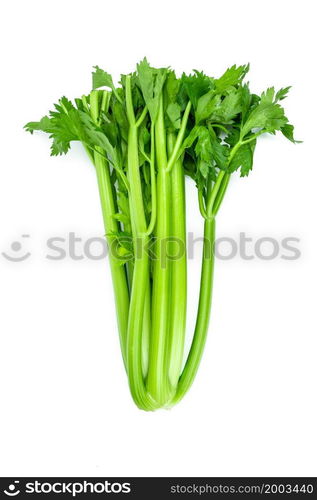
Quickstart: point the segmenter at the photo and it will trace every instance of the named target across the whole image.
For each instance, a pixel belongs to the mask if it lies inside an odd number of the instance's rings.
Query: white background
[[[174,476],[316,475],[316,198],[316,81],[315,64],[316,31],[313,1],[238,1],[214,2],[201,0],[119,1],[28,1],[2,2],[1,15],[1,111],[0,252],[16,255],[10,248],[12,241],[21,241],[31,257],[20,263],[12,263],[0,254],[0,378],[1,382],[0,475]],[[131,401],[119,351],[108,262],[87,260],[54,262],[46,259],[45,239],[53,235],[66,236],[71,230],[84,238],[103,235],[102,223],[94,172],[79,146],[66,157],[50,158],[48,138],[36,133],[33,138],[21,129],[25,122],[39,119],[61,95],[74,96],[90,91],[90,68],[97,64],[116,76],[130,71],[145,54],[154,66],[169,65],[179,72],[198,68],[217,77],[230,65],[251,62],[250,80],[253,89],[258,92],[271,85],[294,86],[285,104],[291,122],[296,124],[296,136],[305,143],[295,146],[279,136],[259,141],[253,173],[246,179],[234,178],[218,220],[218,235],[236,237],[242,230],[255,238],[267,235],[280,239],[289,235],[300,238],[301,259],[294,261],[229,260],[217,262],[211,327],[205,354],[196,380],[185,400],[172,410],[147,413],[138,410]],[[199,267],[199,256],[190,265],[189,331],[195,314]],[[201,232],[194,187],[188,189],[190,211],[189,230]]]

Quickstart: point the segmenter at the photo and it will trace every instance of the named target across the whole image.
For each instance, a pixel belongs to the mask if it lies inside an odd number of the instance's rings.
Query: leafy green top
[[[253,165],[253,156],[257,138],[264,133],[274,134],[279,131],[294,144],[293,126],[289,123],[280,101],[286,99],[290,86],[276,91],[272,86],[259,96],[250,92],[249,85],[243,81],[250,65],[232,66],[218,78],[210,77],[196,70],[190,75],[183,74],[179,79],[170,68],[152,68],[145,58],[137,65],[136,72],[130,75],[134,113],[139,125],[139,161],[143,193],[147,216],[151,215],[151,184],[150,175],[151,153],[151,126],[156,121],[160,104],[163,101],[165,125],[167,133],[179,134],[180,142],[177,157],[182,157],[185,173],[194,179],[203,199],[207,200],[207,194],[221,173],[230,174],[239,170],[242,177],[248,175]],[[129,130],[125,98],[126,76],[122,75],[120,85],[116,87],[110,74],[95,66],[92,76],[93,93],[76,99],[74,104],[65,97],[61,98],[51,111],[38,122],[28,122],[24,128],[30,132],[40,130],[49,134],[52,140],[51,155],[67,154],[71,141],[81,141],[92,159],[96,151],[107,159],[111,168],[112,182],[119,193],[125,193],[129,188],[127,172],[127,143]],[[127,222],[128,208],[123,206],[123,196],[118,194],[119,206],[118,220]],[[100,112],[97,118],[92,112],[91,99],[98,99]],[[105,86],[109,90],[99,90]]]

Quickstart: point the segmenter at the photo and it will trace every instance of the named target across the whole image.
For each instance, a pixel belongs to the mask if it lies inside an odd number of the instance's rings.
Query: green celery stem
[[[170,250],[171,260],[170,264],[171,268],[170,313],[169,326],[169,343],[166,357],[167,371],[169,382],[173,392],[175,393],[178,382],[181,372],[183,358],[186,326],[187,288],[186,236],[185,186],[185,178],[184,171],[181,159],[178,159],[175,163],[170,172],[171,180],[171,235],[175,242],[171,241]],[[167,142],[169,156],[171,155],[175,145],[176,139],[174,133],[169,133]]]
[[[198,311],[193,339],[189,354],[184,368],[179,381],[176,394],[170,405],[171,406],[180,401],[186,393],[192,384],[198,369],[203,352],[207,337],[210,314],[212,296],[212,292],[214,265],[214,253],[215,231],[215,219],[205,219],[204,230],[204,241],[202,265]]]
[[[153,272],[152,317],[152,324],[148,375],[147,380],[147,387],[150,394],[159,406],[164,406],[169,399],[170,395],[166,374],[165,357],[169,327],[170,283],[170,262],[166,255],[167,245],[167,240],[170,234],[170,175],[166,170],[167,161],[166,142],[166,133],[164,125],[163,102],[161,97],[157,120],[155,124],[155,135],[157,170],[157,213],[155,230],[154,235],[156,238],[154,267]]]
[[[104,224],[109,250],[109,258],[113,284],[117,316],[119,335],[122,354],[125,366],[126,366],[126,350],[127,328],[129,309],[129,293],[126,272],[124,268],[118,262],[113,251],[111,251],[112,247],[115,243],[115,238],[109,234],[118,232],[118,226],[116,221],[113,216],[115,213],[115,206],[110,178],[109,166],[104,158],[99,154],[95,152],[94,157],[94,162],[96,170],[98,184]]]
[[[145,306],[147,290],[149,289],[149,260],[146,249],[148,244],[148,236],[146,236],[146,221],[143,204],[142,188],[140,175],[138,151],[138,138],[136,126],[134,122],[130,123],[128,139],[128,175],[130,187],[130,211],[134,241],[135,259],[130,300],[127,341],[127,369],[130,389],[133,399],[138,407],[145,410],[151,410],[155,408],[155,404],[146,391],[143,375],[142,358],[142,346],[144,335],[144,327],[150,323],[144,320],[144,312],[149,314],[150,308]],[[129,114],[132,122],[133,117],[133,110],[130,103]],[[131,91],[128,83],[127,92]],[[131,104],[131,97],[129,94],[130,102]]]

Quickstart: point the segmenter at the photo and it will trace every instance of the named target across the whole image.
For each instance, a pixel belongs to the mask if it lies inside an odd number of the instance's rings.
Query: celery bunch
[[[289,124],[280,102],[286,97],[289,87],[275,92],[274,88],[269,88],[259,96],[252,93],[244,80],[249,66],[233,66],[217,79],[197,71],[189,75],[183,74],[179,79],[170,68],[152,68],[145,59],[137,65],[136,73],[122,75],[119,85],[115,86],[110,75],[96,66],[93,73],[93,91],[71,102],[63,96],[50,113],[38,122],[30,122],[25,127],[27,131],[41,130],[49,134],[52,140],[51,155],[67,154],[71,141],[80,141],[95,167],[107,240],[110,250],[110,262],[115,296],[121,348],[132,396],[138,407],[145,410],[171,407],[185,395],[193,381],[204,349],[210,313],[214,262],[213,251],[216,217],[222,203],[232,174],[238,170],[241,177],[248,175],[252,168],[254,151],[258,137],[265,133],[274,134],[277,130],[294,143],[293,126]],[[185,175],[193,179],[197,187],[199,208],[204,221],[204,242],[199,300],[196,323],[188,358],[184,360],[187,291],[185,189]]]

